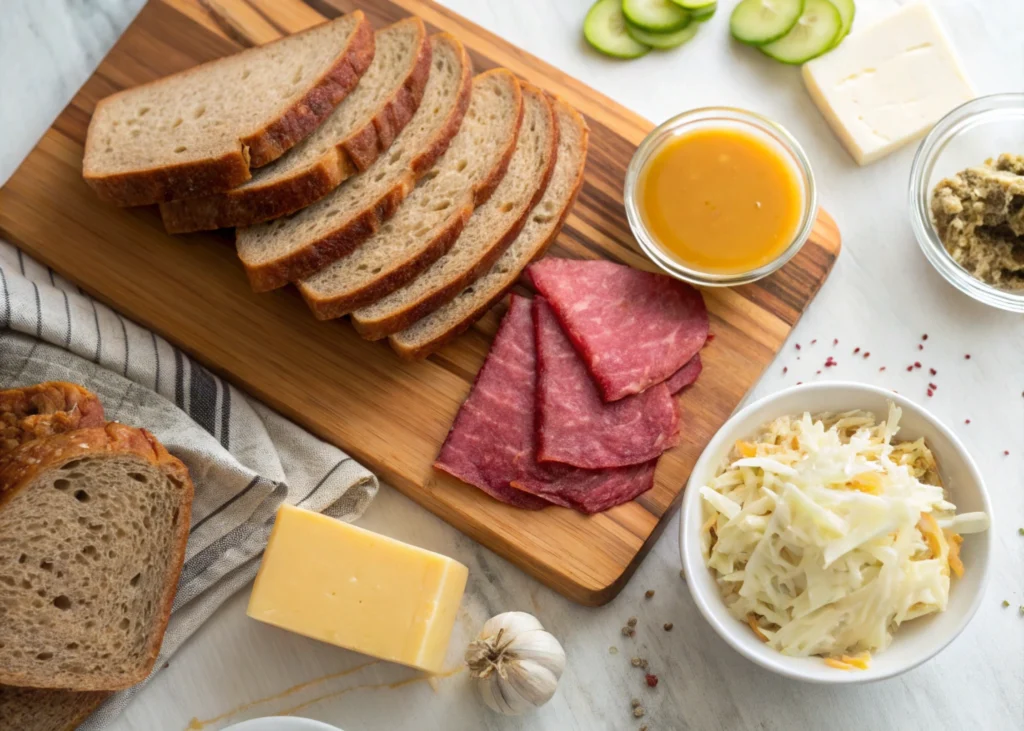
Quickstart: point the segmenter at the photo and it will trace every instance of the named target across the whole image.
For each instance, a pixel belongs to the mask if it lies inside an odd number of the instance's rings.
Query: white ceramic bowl
[[[884,418],[892,401],[903,410],[898,437],[903,440],[924,437],[936,456],[942,481],[959,512],[983,511],[992,516],[992,508],[979,471],[959,439],[933,416],[908,399],[890,391],[858,383],[834,382],[796,386],[755,402],[733,416],[713,438],[694,467],[684,495],[680,531],[680,549],[684,572],[695,604],[717,633],[738,652],[762,667],[794,679],[818,683],[851,684],[883,679],[904,673],[931,658],[951,642],[964,629],[980,605],[983,596],[993,544],[992,531],[965,536],[962,552],[965,574],[963,578],[953,579],[947,611],[907,622],[898,629],[889,648],[873,655],[868,671],[847,671],[830,668],[819,658],[794,658],[779,653],[758,640],[747,625],[729,615],[716,583],[701,554],[699,531],[703,520],[699,488],[711,479],[738,439],[754,436],[761,426],[780,416],[862,409]]]
[[[228,727],[223,731],[342,731],[339,728],[319,721],[299,717],[279,716],[253,719]]]

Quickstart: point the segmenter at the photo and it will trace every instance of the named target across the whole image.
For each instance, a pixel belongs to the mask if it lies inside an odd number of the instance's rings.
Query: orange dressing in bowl
[[[771,262],[790,245],[801,223],[803,208],[803,198],[797,174],[778,151],[758,136],[727,128],[706,128],[675,137],[653,152],[639,176],[637,201],[641,216],[650,235],[663,250],[686,267],[707,272],[726,274],[749,272]]]

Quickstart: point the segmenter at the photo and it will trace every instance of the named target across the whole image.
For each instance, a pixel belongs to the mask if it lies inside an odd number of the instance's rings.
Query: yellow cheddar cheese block
[[[466,567],[450,558],[388,538],[317,513],[283,504],[278,513],[246,611],[251,618],[315,639],[378,658],[436,673],[440,673],[468,574]]]

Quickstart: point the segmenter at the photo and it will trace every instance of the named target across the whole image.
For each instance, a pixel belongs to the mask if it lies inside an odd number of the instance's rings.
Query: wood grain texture
[[[0,232],[98,298],[158,332],[290,418],[349,452],[411,498],[573,600],[592,605],[606,603],[620,590],[664,526],[703,447],[759,377],[826,278],[841,247],[833,219],[821,211],[808,245],[778,273],[750,286],[705,291],[715,338],[703,352],[705,370],[699,382],[682,396],[684,442],[659,462],[655,488],[634,502],[590,518],[557,507],[530,514],[500,505],[475,489],[431,469],[431,464],[483,358],[504,308],[497,307],[461,338],[422,363],[402,363],[385,344],[362,341],[347,323],[314,321],[294,290],[255,295],[249,289],[228,233],[172,237],[163,233],[155,208],[120,210],[100,204],[81,179],[82,143],[95,101],[114,91],[153,79],[358,7],[379,27],[415,12],[434,28],[453,32],[469,47],[478,72],[500,64],[566,99],[585,114],[593,133],[583,191],[551,253],[557,256],[602,257],[653,270],[630,236],[622,205],[622,181],[632,152],[652,124],[534,58],[428,0],[309,0],[152,0],[0,193]]]

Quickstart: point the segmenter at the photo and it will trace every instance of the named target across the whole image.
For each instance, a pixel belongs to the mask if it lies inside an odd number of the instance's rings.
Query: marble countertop
[[[579,26],[590,0],[443,0],[445,4],[656,122],[692,106],[744,106],[778,120],[802,141],[816,170],[822,205],[833,214],[843,234],[844,250],[830,279],[783,351],[748,398],[756,398],[801,380],[850,379],[889,387],[922,401],[960,436],[976,458],[993,497],[996,555],[983,607],[965,632],[935,659],[900,677],[866,686],[834,688],[795,683],[763,671],[735,653],[704,623],[679,575],[676,517],[620,596],[605,607],[590,610],[569,602],[386,487],[359,525],[456,557],[470,567],[470,580],[449,653],[449,665],[456,669],[461,650],[487,617],[513,608],[532,612],[563,641],[570,664],[555,699],[538,713],[518,719],[497,717],[475,700],[465,672],[429,683],[404,668],[377,662],[250,621],[243,614],[249,591],[237,594],[193,637],[112,727],[115,731],[216,728],[248,718],[285,712],[323,720],[347,729],[547,730],[592,729],[808,729],[1024,729],[1024,620],[1017,611],[1024,599],[1024,483],[1024,318],[990,309],[957,293],[925,262],[911,233],[904,201],[913,145],[867,168],[858,168],[839,145],[805,92],[797,70],[770,62],[727,41],[727,12],[722,12],[685,48],[623,64],[599,57],[583,45]],[[5,3],[0,39],[0,182],[6,179],[138,10],[140,0],[15,0]],[[1024,90],[1024,4],[1019,0],[932,0],[980,93]],[[644,656],[662,682],[652,691],[629,662],[632,656]],[[895,6],[895,0],[860,0],[858,24]],[[619,629],[630,615],[640,618],[635,639],[624,638]],[[938,372],[933,379],[904,368],[917,359]],[[646,718],[633,719],[629,699],[642,698]],[[828,354],[840,364],[817,375]],[[929,379],[939,386],[931,399],[924,394]],[[854,346],[871,353],[870,359],[851,356]]]

